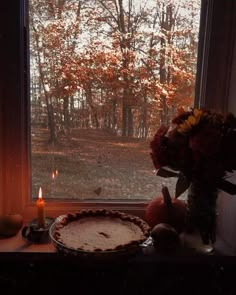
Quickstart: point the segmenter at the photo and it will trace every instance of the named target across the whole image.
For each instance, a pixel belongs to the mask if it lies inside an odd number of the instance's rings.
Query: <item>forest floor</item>
[[[48,130],[41,128],[33,128],[32,133],[32,189],[33,197],[37,197],[39,188],[41,185],[45,198],[62,198],[86,200],[102,199],[107,200],[111,199],[134,200],[151,199],[161,193],[161,186],[163,182],[168,186],[171,193],[174,194],[175,184],[175,179],[171,178],[165,179],[157,176],[150,155],[149,140],[118,136],[106,130],[96,129],[73,129],[70,138],[62,137],[58,145],[48,145]],[[51,176],[54,171],[54,177]]]

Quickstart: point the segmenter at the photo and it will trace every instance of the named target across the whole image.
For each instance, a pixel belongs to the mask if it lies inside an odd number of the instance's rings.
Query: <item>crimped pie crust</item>
[[[146,240],[150,232],[149,226],[140,218],[117,211],[102,209],[98,210],[83,210],[74,214],[67,214],[56,226],[53,237],[57,242],[70,249],[92,252],[100,252],[124,250],[140,244]]]

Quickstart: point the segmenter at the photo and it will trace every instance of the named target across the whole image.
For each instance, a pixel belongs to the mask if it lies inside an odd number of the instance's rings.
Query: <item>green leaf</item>
[[[183,193],[187,190],[190,184],[190,183],[189,179],[184,175],[185,174],[179,173],[179,176],[176,184],[175,197],[176,198],[177,198]]]
[[[155,175],[166,178],[171,177],[177,177],[179,175],[179,171],[178,173],[173,171],[162,168],[160,168],[157,172],[157,174]]]

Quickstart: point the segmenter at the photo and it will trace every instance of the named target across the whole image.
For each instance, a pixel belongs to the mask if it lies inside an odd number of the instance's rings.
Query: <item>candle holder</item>
[[[49,231],[50,227],[54,221],[54,218],[48,217],[45,218],[45,223],[44,227],[40,227],[38,224],[38,218],[34,219],[31,221],[25,226],[23,228],[21,233],[23,238],[24,238],[34,243],[48,243],[50,239],[49,235]]]

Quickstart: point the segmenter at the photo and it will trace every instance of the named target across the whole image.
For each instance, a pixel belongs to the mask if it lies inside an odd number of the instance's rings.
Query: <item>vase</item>
[[[215,186],[203,181],[195,180],[191,182],[188,192],[187,201],[187,232],[198,232],[203,248],[206,248],[208,252],[210,248],[213,250],[213,245],[216,239],[216,215],[217,217],[216,208],[217,198],[218,194],[217,189]]]

